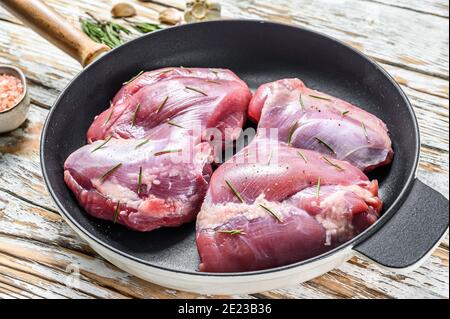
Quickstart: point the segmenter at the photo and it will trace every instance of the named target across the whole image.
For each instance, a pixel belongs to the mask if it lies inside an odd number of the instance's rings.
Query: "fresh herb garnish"
[[[120,201],[118,201],[115,209],[114,218],[114,225],[117,221],[118,215],[119,215],[119,211]]]
[[[239,229],[233,229],[231,230],[219,230],[218,232],[220,233],[232,235],[246,235],[246,234],[243,230]]]
[[[321,178],[319,175],[317,185],[316,198],[319,199],[321,186]]]
[[[220,82],[212,80],[206,80],[206,82],[216,84],[222,84]]]
[[[154,75],[157,76],[170,72],[174,70],[175,69],[166,69],[168,70],[164,70]]]
[[[158,107],[156,111],[156,114],[158,114],[162,109],[164,107],[168,100],[169,96],[166,96],[163,100]]]
[[[136,107],[135,111],[133,115],[132,122],[132,126],[136,125],[135,124],[136,119],[139,111],[140,111],[141,104],[139,102]]]
[[[276,219],[279,223],[283,223],[283,222],[280,216],[271,209],[268,207],[262,204],[260,204],[258,205],[262,208]]]
[[[342,112],[342,116],[346,116],[350,111],[346,110],[347,111]]]
[[[129,80],[125,82],[124,81],[122,85],[126,85],[132,82],[142,75],[144,72],[142,69],[139,73],[134,76]]]
[[[323,100],[327,101],[331,101],[331,99],[326,97],[315,95],[309,95],[309,97],[310,97]]]
[[[208,69],[217,76],[219,73],[219,72],[213,69]]]
[[[112,174],[118,169],[122,166],[122,163],[120,163],[116,165],[110,169],[100,177],[100,181],[103,182]]]
[[[185,90],[186,89],[196,92],[205,96],[209,96],[206,93],[200,90],[193,87],[187,86],[185,86]]]
[[[339,170],[344,170],[341,166],[333,162],[326,157],[324,155],[323,158],[326,162],[332,166],[333,166]]]
[[[318,142],[327,148],[334,154],[336,155],[336,153],[332,147],[324,141],[318,137],[314,137]]]
[[[151,23],[145,22],[134,22],[127,19],[123,19],[127,22],[135,29],[141,33],[145,34],[148,33],[161,29],[161,28],[159,25]]]
[[[169,121],[168,119],[167,124],[180,128],[184,128],[183,129],[185,128],[181,125],[174,122],[170,120]]]
[[[90,152],[92,153],[102,148],[111,140],[112,136],[109,136],[106,140]]]
[[[177,153],[183,151],[180,149],[176,149],[172,150],[165,150],[154,153],[153,155],[156,156],[165,155],[163,154]]]
[[[306,163],[308,163],[308,161],[306,157],[303,153],[304,152],[298,151],[298,153],[302,158],[305,162]]]
[[[302,111],[306,110],[305,109],[305,107],[302,96],[303,95],[299,94],[299,101]]]
[[[139,168],[138,184],[137,194],[139,195],[141,193],[142,187],[142,167]]]
[[[111,118],[114,111],[114,109],[112,105],[112,103],[110,100],[110,106],[111,110],[108,116],[102,126],[104,126],[108,123]]]
[[[119,24],[110,21],[98,19],[90,13],[86,11],[86,13],[90,18],[85,19],[80,17],[80,22],[82,31],[90,38],[94,41],[98,43],[102,43],[106,45],[111,48],[115,48],[123,43],[122,34],[131,34],[131,31]]]
[[[291,146],[291,142],[293,135],[295,131],[298,127],[298,121],[295,121],[291,127],[289,133],[287,141],[287,143],[290,147]]]
[[[369,139],[368,132],[366,127],[364,123],[361,122],[361,125],[363,129],[364,133],[365,136],[368,141]]]
[[[270,165],[271,159],[272,161],[273,151],[270,151],[267,162],[267,165]]]
[[[225,182],[232,192],[239,200],[242,204],[243,203],[245,202],[242,196],[241,195],[234,187],[229,181],[225,180]]]
[[[145,139],[145,140],[136,145],[135,148],[136,149],[146,144],[150,141],[149,139]]]

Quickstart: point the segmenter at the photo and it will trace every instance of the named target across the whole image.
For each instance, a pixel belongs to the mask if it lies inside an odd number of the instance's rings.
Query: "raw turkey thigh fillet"
[[[377,167],[389,164],[394,156],[386,125],[375,116],[347,102],[317,91],[307,88],[303,82],[298,79],[285,79],[261,85],[256,92],[249,106],[249,117],[258,122],[258,135],[265,129],[278,128],[278,134],[277,139],[282,142],[288,142],[295,147],[317,151],[337,159],[347,161],[364,171],[369,171]]]
[[[258,270],[279,266],[307,259],[327,251],[352,238],[371,225],[378,219],[382,204],[378,196],[378,185],[376,181],[371,182],[359,169],[346,162],[336,160],[312,151],[301,150],[264,139],[255,141],[217,169],[213,174],[205,201],[197,218],[197,245],[201,261],[200,271],[213,272],[234,272]]]

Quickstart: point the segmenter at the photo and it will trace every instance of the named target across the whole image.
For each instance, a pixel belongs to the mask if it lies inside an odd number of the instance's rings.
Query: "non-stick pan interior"
[[[140,71],[170,66],[230,68],[254,89],[260,84],[283,78],[298,77],[311,87],[349,101],[378,116],[388,125],[394,146],[395,155],[393,163],[390,167],[372,173],[370,177],[378,179],[386,213],[405,187],[414,171],[418,148],[418,139],[414,117],[404,96],[382,70],[348,47],[324,36],[308,31],[288,26],[254,21],[223,21],[188,25],[164,30],[140,38],[122,46],[95,62],[74,79],[58,100],[49,116],[43,136],[42,153],[43,168],[49,188],[64,214],[90,237],[129,256],[155,266],[177,271],[196,272],[199,260],[195,244],[195,223],[172,229],[162,229],[147,233],[139,233],[111,223],[92,218],[85,213],[63,181],[63,164],[68,155],[86,143],[86,132],[94,117],[108,107],[108,103],[124,82]]]

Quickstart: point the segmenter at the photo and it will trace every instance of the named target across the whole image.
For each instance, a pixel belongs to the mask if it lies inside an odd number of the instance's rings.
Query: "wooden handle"
[[[16,16],[23,22],[35,31],[68,54],[76,59],[82,66],[86,66],[96,58],[99,54],[111,50],[106,45],[100,44],[93,41],[83,33],[71,25],[61,16],[48,7],[45,3],[40,0],[1,0],[0,4]]]

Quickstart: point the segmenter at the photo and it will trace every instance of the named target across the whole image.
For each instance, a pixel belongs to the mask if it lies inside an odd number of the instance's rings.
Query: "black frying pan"
[[[442,238],[448,228],[448,201],[440,194],[416,179],[416,172],[419,156],[419,130],[414,112],[407,98],[400,88],[382,68],[349,46],[319,33],[291,26],[259,21],[217,21],[175,27],[152,33],[125,44],[101,57],[86,68],[68,85],[51,110],[44,127],[41,143],[41,163],[46,184],[61,212],[71,225],[103,255],[120,266],[145,278],[152,278],[142,274],[143,269],[152,269],[167,274],[180,274],[201,281],[203,277],[216,277],[231,281],[238,276],[254,276],[258,278],[278,272],[297,270],[300,277],[303,269],[307,272],[307,265],[337,256],[343,251],[353,250],[384,266],[392,268],[408,268],[422,260]],[[341,98],[361,107],[382,119],[389,128],[395,153],[394,161],[391,166],[374,171],[370,177],[380,181],[380,195],[384,202],[383,215],[376,224],[349,242],[321,256],[295,264],[257,272],[233,274],[204,274],[197,271],[199,261],[194,240],[194,223],[173,229],[161,229],[148,233],[140,233],[90,217],[81,208],[63,180],[63,164],[68,155],[86,143],[86,132],[94,117],[104,110],[123,82],[140,71],[179,65],[184,66],[230,68],[254,89],[263,83],[289,77],[300,77],[308,86]],[[214,289],[196,289],[186,286],[177,286],[163,280],[154,280],[159,283],[195,291],[218,291]],[[19,2],[6,0],[6,6]]]

